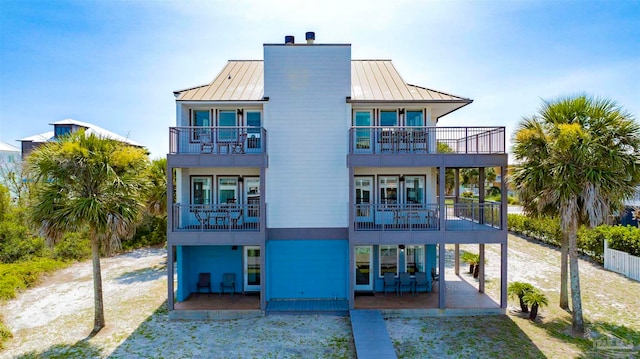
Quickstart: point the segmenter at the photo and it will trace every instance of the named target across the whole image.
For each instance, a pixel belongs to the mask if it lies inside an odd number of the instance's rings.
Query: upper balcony
[[[507,157],[505,147],[505,127],[400,127],[365,126],[349,128],[349,150],[348,163],[350,167],[393,166],[439,166],[444,164],[448,167],[479,165],[507,166]]]
[[[261,127],[229,127],[183,126],[170,128],[170,148],[168,158],[169,163],[172,167],[200,165],[206,166],[266,167],[266,148],[267,134],[265,129]]]

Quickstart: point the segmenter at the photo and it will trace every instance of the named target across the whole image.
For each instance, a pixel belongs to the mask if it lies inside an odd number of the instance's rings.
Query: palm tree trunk
[[[568,291],[568,239],[567,235],[563,230],[561,238],[561,268],[560,298],[559,305],[562,309],[569,310]]]
[[[538,310],[539,305],[537,304],[533,304],[531,308],[531,313],[530,311],[529,319],[533,321],[534,320],[535,320],[537,316]]]
[[[574,333],[580,335],[584,335],[584,326],[581,300],[581,296],[579,276],[577,241],[577,225],[575,221],[572,221],[568,228],[569,256],[569,260],[571,283],[572,314],[573,320],[572,328]]]
[[[94,283],[94,328],[92,333],[94,335],[99,332],[105,325],[103,302],[102,287],[99,244],[97,235],[94,229],[90,229],[90,242],[92,254],[93,273]]]
[[[518,295],[522,313],[526,313],[529,312],[528,306],[524,301],[523,299],[524,295]]]

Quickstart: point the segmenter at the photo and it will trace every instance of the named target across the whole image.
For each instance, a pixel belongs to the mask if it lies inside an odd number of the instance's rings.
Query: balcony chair
[[[225,273],[224,272],[222,281],[220,284],[220,295],[224,293],[225,289],[226,288],[230,289],[231,296],[232,298],[235,291],[236,291],[235,286],[235,273]]]
[[[414,292],[415,296],[419,294],[419,289],[423,287],[425,292],[428,292],[429,289],[426,274],[425,272],[416,272],[415,275]]]
[[[198,294],[200,292],[200,288],[204,288],[208,289],[208,294],[212,293],[210,277],[211,277],[211,273],[199,273],[199,278],[197,284],[197,290]]]
[[[388,289],[392,289],[395,293],[396,289],[396,280],[395,275],[396,274],[387,272],[388,273],[384,273],[384,286],[383,284],[384,295],[386,296]]]
[[[212,137],[210,132],[199,132],[198,137],[201,147],[201,153],[212,153],[214,148],[214,145],[212,141]]]
[[[410,274],[406,272],[403,272],[399,274],[399,280],[397,288],[397,294],[401,297],[402,297],[402,293],[404,289],[407,289],[407,291],[411,292],[413,286],[411,280]]]

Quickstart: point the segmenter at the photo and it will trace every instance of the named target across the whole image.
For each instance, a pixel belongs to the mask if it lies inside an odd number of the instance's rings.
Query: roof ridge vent
[[[295,37],[292,35],[289,35],[285,36],[285,44],[287,45],[294,44],[295,42]]]
[[[315,38],[315,32],[306,32],[305,35],[305,39],[306,37],[307,44],[314,44]]]

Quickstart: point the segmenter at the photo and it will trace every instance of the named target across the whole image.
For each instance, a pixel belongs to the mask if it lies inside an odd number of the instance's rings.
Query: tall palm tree
[[[120,238],[132,235],[143,208],[142,194],[146,187],[146,169],[149,160],[143,149],[133,147],[111,139],[100,138],[95,135],[85,135],[84,131],[79,131],[39,147],[29,155],[28,162],[37,180],[37,184],[31,214],[33,223],[40,227],[51,244],[59,240],[64,232],[88,229],[91,247],[93,267],[95,312],[93,335],[105,326],[100,265],[100,249],[107,255],[113,250],[119,248]]]
[[[518,164],[512,176],[526,213],[537,215],[559,216],[563,234],[561,256],[561,306],[569,307],[566,286],[567,260],[568,256],[570,270],[573,325],[573,331],[579,334],[584,332],[581,302],[576,234],[579,225],[595,226],[605,222],[617,210],[621,208],[624,200],[632,196],[635,188],[640,182],[640,127],[631,116],[612,100],[580,96],[561,98],[551,102],[544,102],[538,113],[521,121],[515,134],[513,152]]]
[[[146,193],[145,199],[147,211],[151,214],[157,216],[167,216],[167,177],[166,173],[167,167],[167,162],[165,157],[160,159],[156,159],[152,161],[148,169],[148,176],[150,183]]]

